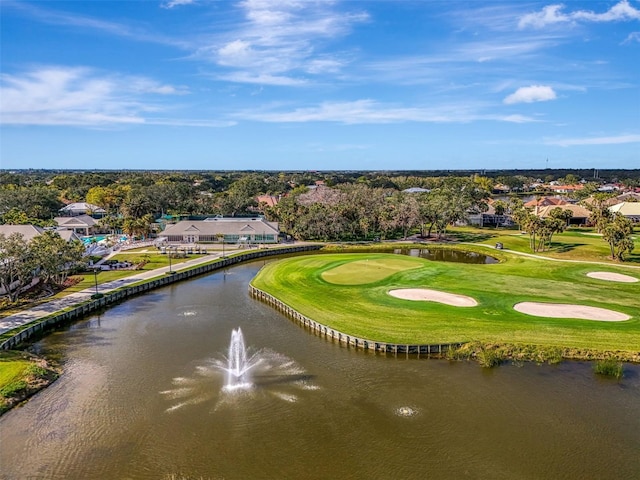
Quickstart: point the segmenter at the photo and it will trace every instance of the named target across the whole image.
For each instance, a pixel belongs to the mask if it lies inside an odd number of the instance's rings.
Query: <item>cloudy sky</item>
[[[0,168],[192,169],[319,169],[384,169],[607,168],[640,168],[640,0],[582,1],[385,1],[240,0],[50,1],[0,0]]]

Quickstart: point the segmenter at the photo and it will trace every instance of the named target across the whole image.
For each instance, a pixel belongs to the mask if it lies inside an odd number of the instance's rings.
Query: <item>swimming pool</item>
[[[87,245],[93,243],[97,243],[107,238],[107,235],[94,235],[90,236],[86,236],[80,238],[86,246]],[[128,240],[128,236],[124,235],[121,235],[118,239],[119,242],[123,242],[127,240]]]

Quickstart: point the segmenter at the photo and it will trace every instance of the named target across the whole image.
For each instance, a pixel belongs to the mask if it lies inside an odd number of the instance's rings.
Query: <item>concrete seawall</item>
[[[251,251],[178,272],[172,275],[160,276],[129,287],[123,287],[100,298],[79,305],[71,309],[52,314],[28,325],[13,335],[0,344],[0,350],[13,350],[21,344],[41,335],[50,330],[83,317],[95,311],[102,309],[136,295],[177,282],[235,265],[240,263],[270,256],[292,254],[321,249],[321,245],[304,245]]]
[[[337,342],[342,345],[377,352],[408,355],[441,356],[451,347],[459,347],[463,343],[435,344],[398,344],[365,339],[344,333],[317,322],[305,316],[275,297],[249,284],[249,292],[251,296],[271,306],[311,332],[317,335]]]

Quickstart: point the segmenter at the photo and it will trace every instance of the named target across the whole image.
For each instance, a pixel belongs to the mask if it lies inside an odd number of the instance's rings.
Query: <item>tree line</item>
[[[0,233],[0,287],[10,302],[15,302],[24,291],[37,279],[46,287],[58,289],[63,286],[70,272],[85,265],[83,258],[85,251],[84,245],[78,241],[67,241],[54,231],[46,231],[27,242],[21,233],[13,233],[8,236]]]

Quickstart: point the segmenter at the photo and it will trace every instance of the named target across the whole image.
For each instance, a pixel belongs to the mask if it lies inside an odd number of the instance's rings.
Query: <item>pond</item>
[[[402,249],[395,249],[393,253],[418,257],[434,261],[438,261],[473,264],[494,264],[499,263],[499,259],[480,253],[470,251],[440,248],[433,249],[425,248],[404,248]]]
[[[626,377],[620,382],[595,376],[589,363],[567,362],[557,366],[527,364],[486,370],[473,363],[376,354],[344,347],[315,336],[248,295],[248,283],[263,264],[262,260],[180,283],[137,297],[53,334],[34,345],[35,351],[61,359],[66,374],[23,406],[0,417],[0,479],[310,479],[467,478],[471,479],[636,478],[640,469],[640,367],[626,366]],[[225,369],[232,331],[240,327],[254,369],[249,388],[225,389]]]

